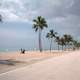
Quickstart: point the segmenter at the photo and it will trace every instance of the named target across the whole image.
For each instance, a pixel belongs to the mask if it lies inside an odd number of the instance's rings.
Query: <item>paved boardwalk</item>
[[[60,57],[61,56],[53,58],[43,61],[40,62],[35,64],[30,65],[26,67],[20,68],[15,70],[0,74],[0,80],[80,80],[80,51],[77,51],[69,53],[66,55],[64,55]]]

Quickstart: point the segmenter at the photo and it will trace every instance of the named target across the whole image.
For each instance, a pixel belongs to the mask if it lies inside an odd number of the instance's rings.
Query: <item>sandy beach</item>
[[[0,80],[80,80],[80,51],[73,51],[69,52],[66,52],[68,53],[64,55],[64,53],[67,53],[65,52],[61,53],[61,55],[56,55],[58,56],[53,57],[55,53],[54,54],[50,53],[52,54],[44,54],[46,53],[42,54],[42,53],[37,55],[37,53],[35,53],[38,58],[38,55],[41,59],[41,55],[48,55],[45,57],[49,57],[49,58],[42,61],[40,61],[34,64],[26,66],[20,67],[22,68],[17,68],[10,71],[4,72],[6,73],[1,73],[0,76]],[[22,56],[19,57],[23,57],[23,53]],[[59,51],[58,53],[60,54]],[[26,53],[25,55],[27,55]]]
[[[2,73],[13,70],[14,69],[22,67],[35,63],[39,61],[53,57],[55,57],[60,56],[65,54],[65,52],[59,51],[52,51],[50,54],[50,51],[45,51],[41,53],[38,51],[26,51],[25,54],[22,54],[18,51],[14,52],[1,52],[0,55],[0,73]]]

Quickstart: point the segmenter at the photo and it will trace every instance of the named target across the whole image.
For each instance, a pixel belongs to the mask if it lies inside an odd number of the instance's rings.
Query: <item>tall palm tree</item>
[[[52,46],[52,42],[53,38],[57,38],[56,37],[57,32],[53,32],[55,31],[53,29],[49,31],[46,36],[48,39],[51,39],[50,46],[50,51],[51,53]]]
[[[56,36],[55,42],[56,40],[58,47],[58,51],[59,49],[60,41],[60,37],[58,36]]]
[[[47,23],[45,19],[46,18],[44,18],[40,16],[38,16],[37,19],[35,19],[33,20],[34,24],[33,22],[33,27],[37,33],[38,30],[39,32],[39,49],[41,53],[42,51],[42,46],[41,37],[41,33],[43,29],[48,27]]]

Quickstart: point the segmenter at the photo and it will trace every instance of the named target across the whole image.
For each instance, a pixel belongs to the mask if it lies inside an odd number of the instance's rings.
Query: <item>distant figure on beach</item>
[[[22,49],[21,47],[21,53],[24,54],[25,54],[25,49]]]

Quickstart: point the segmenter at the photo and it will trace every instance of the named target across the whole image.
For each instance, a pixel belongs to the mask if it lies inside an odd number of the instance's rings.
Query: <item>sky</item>
[[[32,29],[33,19],[34,19],[38,16],[43,16],[46,20],[48,24],[48,28],[43,30],[42,37],[43,47],[44,49],[48,49],[49,47],[49,40],[45,38],[47,32],[51,29],[52,29],[60,34],[58,35],[63,35],[65,33],[70,34],[77,39],[80,39],[80,0],[0,0],[0,14],[2,15],[3,19],[3,23],[0,23],[0,49],[18,49],[22,47],[23,48],[29,49],[38,48],[38,31],[37,33]],[[55,43],[54,42],[53,46],[54,48]]]

